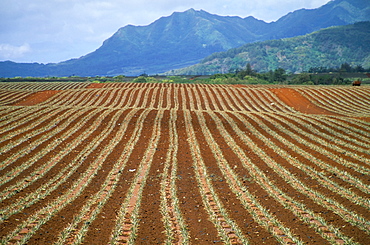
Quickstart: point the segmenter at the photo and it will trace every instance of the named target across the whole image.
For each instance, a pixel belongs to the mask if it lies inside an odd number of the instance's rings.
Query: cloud
[[[13,59],[18,58],[23,56],[27,53],[31,52],[30,44],[26,43],[20,46],[15,46],[8,44],[0,44],[0,59]]]

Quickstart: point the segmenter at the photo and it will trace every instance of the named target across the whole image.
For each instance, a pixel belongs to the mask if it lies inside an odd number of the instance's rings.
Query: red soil
[[[334,115],[338,115],[338,114],[331,112],[317,106],[311,102],[305,97],[297,91],[293,89],[289,88],[273,88],[275,89],[270,89],[272,92],[276,94],[279,98],[280,99],[289,106],[300,112],[308,114],[317,114]]]
[[[104,84],[102,83],[92,83],[88,85],[87,88],[103,88],[104,86]]]
[[[21,101],[14,104],[14,106],[32,106],[41,103],[45,101],[51,97],[59,92],[61,92],[57,90],[45,90],[47,91],[43,91],[37,92],[28,96],[24,99]]]
[[[362,120],[366,122],[370,122],[370,117],[359,117],[356,119]]]
[[[281,131],[280,127],[293,131],[288,124],[296,122],[279,114],[279,119],[269,120],[267,115],[256,113],[245,114],[217,112],[216,117],[220,120],[226,131],[249,158],[277,187],[289,196],[298,201],[339,229],[345,236],[354,237],[355,242],[366,244],[369,238],[369,234],[345,221],[337,214],[303,194],[286,181],[234,131],[233,126],[238,127],[260,149],[291,173],[297,179],[309,187],[335,200],[348,209],[368,219],[369,211],[323,186],[315,179],[292,164],[259,137],[256,132],[269,139],[292,157],[328,176],[330,173],[319,167],[272,136],[271,132],[275,132],[315,158],[349,173],[368,185],[369,177],[337,162],[314,149],[299,142],[294,136],[300,137],[312,144],[320,146],[317,142],[297,131],[289,135]],[[80,160],[78,169],[49,195],[10,217],[0,224],[0,236],[4,237],[41,208],[65,193],[86,170],[104,148],[113,143],[112,140],[119,131],[119,124],[127,120],[128,127],[122,138],[101,164],[101,167],[87,187],[74,199],[37,230],[27,242],[29,244],[43,244],[49,242],[56,242],[59,234],[73,219],[92,196],[98,192],[112,167],[124,152],[127,142],[134,133],[138,117],[146,110],[140,110],[131,118],[127,118],[128,110],[116,109],[108,113],[86,138],[77,144],[72,151],[63,157],[41,178],[4,201],[0,203],[0,208],[4,208],[33,192],[53,178],[74,159],[76,154],[86,150],[87,146],[108,126],[114,115],[120,114],[119,118],[102,142],[92,151],[88,151]],[[169,101],[164,91],[162,108],[170,102],[173,109],[175,96],[177,93],[179,105],[177,112],[176,129],[178,136],[176,187],[181,212],[188,231],[190,244],[218,244],[222,243],[216,228],[211,221],[200,192],[200,184],[196,177],[196,169],[191,154],[191,143],[186,129],[188,125],[182,109],[190,109],[190,98],[192,98],[196,109],[206,109],[206,99],[200,96],[198,105],[195,94],[204,89],[208,103],[212,104],[211,97],[204,88],[185,86],[180,89],[173,87]],[[192,111],[191,119],[208,178],[228,214],[251,244],[274,244],[278,243],[268,230],[257,223],[243,205],[228,183],[228,176],[223,173],[202,130],[203,125],[196,113]],[[207,111],[203,113],[205,123],[224,158],[250,193],[255,196],[262,205],[306,244],[328,244],[315,230],[278,202],[254,179],[253,172],[249,170],[217,128],[217,123]],[[121,170],[121,174],[114,191],[90,225],[83,244],[108,244],[118,212],[134,179],[135,173],[128,170],[138,168],[150,143],[157,111],[148,107],[150,111],[142,123],[143,130]],[[136,244],[164,244],[166,237],[160,206],[160,184],[165,161],[170,142],[170,112],[166,110],[161,123],[161,134],[143,191],[139,214],[139,226]],[[95,115],[85,123],[80,123],[88,113],[99,113],[93,108],[74,120],[68,127],[51,138],[47,138],[27,155],[23,156],[11,166],[4,168],[5,172],[20,165],[57,139],[68,129],[75,126],[79,129],[63,140],[54,150],[38,160],[28,169],[7,183],[0,186],[0,191],[19,181],[25,181],[32,171],[41,166],[67,147],[73,139],[85,131],[97,118],[99,114]],[[300,112],[308,114],[336,115],[315,105],[294,89],[288,88],[270,89],[285,103]],[[45,100],[59,91],[42,91],[29,96],[21,105],[34,105]],[[28,144],[56,129],[52,128],[15,147],[7,154],[0,155],[0,160],[5,160],[25,148]],[[364,199],[370,196],[332,174],[331,180],[343,188],[349,189]],[[141,93],[137,90],[132,92],[133,100],[128,103],[129,95],[122,99],[124,106],[144,105],[143,97],[146,91]],[[40,122],[39,127],[46,125],[53,118],[61,115],[61,123],[68,119],[61,111],[54,115],[42,114],[37,118]],[[219,108],[229,108],[224,97],[218,98],[214,90],[209,88]],[[159,90],[156,95],[152,87],[145,87],[151,90],[146,106],[150,105],[151,100],[159,100]],[[307,115],[301,125],[296,125],[304,132],[309,133],[307,126],[312,123]],[[333,135],[333,144],[366,157],[363,151],[356,151],[336,143],[337,137]],[[366,167],[365,163],[342,154],[341,158]],[[235,115],[239,115],[257,129],[251,129]],[[316,131],[330,135],[331,131],[318,126]],[[346,124],[351,125],[357,122],[351,118],[344,117],[336,120],[352,120]],[[263,122],[270,130],[264,130],[254,117]],[[328,145],[322,148],[334,154],[337,152]],[[325,115],[315,118],[325,126]],[[105,84],[94,83],[88,88],[98,88]],[[368,140],[360,138],[356,140],[368,144]],[[246,102],[253,100],[245,93]],[[317,139],[326,140],[318,132]],[[231,117],[231,122],[226,121],[224,115]],[[352,134],[342,133],[351,140]],[[28,130],[16,137],[24,137]],[[358,132],[366,130],[360,125]],[[154,107],[158,107],[159,101],[155,101]],[[297,117],[306,115],[296,113]],[[106,100],[102,100],[101,105],[105,104]],[[86,224],[82,222],[78,228]],[[231,100],[232,96],[226,95]]]
[[[236,84],[231,86],[239,88],[237,87],[242,88],[244,87],[244,88],[248,86],[240,84]]]

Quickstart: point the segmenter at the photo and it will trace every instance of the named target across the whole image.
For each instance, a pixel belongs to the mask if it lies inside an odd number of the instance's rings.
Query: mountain
[[[356,22],[366,21],[370,21],[370,1],[366,0],[333,0],[319,8],[310,10],[304,9],[295,11],[284,16],[277,21],[270,24],[268,30],[263,30],[266,34],[264,40],[268,40],[292,37],[303,35],[328,27],[352,24]]]
[[[332,27],[302,36],[277,40],[271,40],[248,44],[223,52],[215,53],[205,58],[201,63],[188,67],[165,73],[168,75],[193,75],[191,74],[205,75],[219,73],[225,73],[232,71],[244,69],[249,62],[253,69],[259,72],[265,72],[279,68],[282,68],[289,72],[299,72],[306,71],[313,67],[339,67],[344,63],[348,63],[352,66],[361,66],[366,68],[370,67],[370,22],[358,22],[351,25]]]
[[[237,17],[223,17],[210,14],[204,11],[197,11],[191,9],[181,13],[176,12],[168,17],[163,17],[148,26],[134,26],[130,25],[119,29],[114,35],[105,41],[101,47],[94,52],[75,60],[65,62],[64,65],[72,65],[80,70],[82,69],[88,73],[93,69],[96,74],[139,74],[144,72],[151,73],[156,73],[165,71],[174,68],[182,67],[199,62],[204,57],[215,52],[236,47],[256,39],[256,35],[249,30],[249,26],[253,26],[257,23],[266,24],[253,18],[244,19]]]
[[[55,64],[21,64],[8,61],[0,63],[0,77],[19,76],[66,76],[75,75],[84,76],[107,75],[111,76],[120,74],[131,75],[137,75],[142,73],[155,74],[195,64],[199,62],[205,57],[213,53],[223,51],[253,42],[291,37],[302,35],[328,27],[350,24],[360,21],[370,20],[370,1],[364,0],[334,0],[319,8],[310,10],[304,9],[298,10],[288,14],[275,22],[268,23],[251,17],[242,18],[238,17],[220,16],[208,13],[202,10],[198,11],[191,9],[181,13],[175,12],[170,16],[161,18],[147,26],[134,26],[130,25],[120,28],[113,36],[108,39],[95,51],[79,58],[69,60]]]

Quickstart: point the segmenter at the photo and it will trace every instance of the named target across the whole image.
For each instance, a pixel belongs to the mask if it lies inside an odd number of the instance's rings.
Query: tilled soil
[[[1,122],[0,155],[1,164],[0,187],[0,236],[3,243],[45,244],[59,242],[63,244],[81,243],[88,244],[128,243],[143,244],[187,243],[192,244],[240,244],[243,239],[252,244],[275,244],[299,241],[308,244],[323,244],[351,242],[366,244],[370,238],[369,229],[370,211],[366,201],[370,198],[369,152],[370,142],[369,112],[361,114],[337,113],[330,109],[330,100],[324,109],[293,87],[233,86],[224,87],[219,85],[139,84],[104,84],[92,83],[84,89],[76,90],[74,96],[56,104],[58,91],[45,90],[33,93],[20,102],[2,108],[28,108],[40,114],[34,117],[25,110],[11,110],[14,120],[10,117]],[[162,201],[161,185],[166,162],[170,164],[169,172],[175,171],[175,197]],[[176,161],[168,159],[174,132],[177,136]],[[165,203],[171,203],[171,213],[163,212]],[[79,93],[90,96],[88,101],[78,97]],[[68,121],[74,113],[85,110]],[[169,217],[170,224],[164,223],[165,217]],[[158,139],[156,147],[150,144]],[[170,123],[175,114],[175,124]],[[55,126],[50,124],[59,119]],[[36,106],[42,102],[42,109]],[[149,162],[145,157],[151,155]]]

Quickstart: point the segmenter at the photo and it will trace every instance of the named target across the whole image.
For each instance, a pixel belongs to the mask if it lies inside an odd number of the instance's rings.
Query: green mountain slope
[[[205,58],[201,63],[185,68],[169,72],[166,74],[206,74],[225,73],[245,68],[246,64],[249,62],[253,69],[262,72],[282,68],[289,72],[297,72],[306,71],[312,67],[337,67],[346,62],[352,65],[360,65],[364,67],[370,67],[370,22],[359,22],[351,25],[328,28],[306,35],[292,38],[277,40],[273,40],[249,44],[244,45],[238,48],[231,49],[226,52],[215,53]]]
[[[127,26],[120,29],[110,38],[105,41],[101,47],[94,52],[87,55],[76,60],[65,62],[65,65],[76,65],[87,70],[92,67],[97,74],[137,74],[145,72],[150,73],[156,73],[166,71],[168,67],[173,68],[182,67],[199,62],[204,57],[215,52],[229,49],[252,41],[258,38],[248,27],[267,23],[251,18],[247,20],[237,17],[223,17],[210,14],[204,11],[197,11],[191,9],[182,13],[175,13],[168,17],[163,17],[148,26]]]

